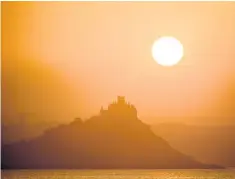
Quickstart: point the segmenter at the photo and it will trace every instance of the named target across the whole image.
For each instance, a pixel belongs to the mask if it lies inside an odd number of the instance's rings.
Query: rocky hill
[[[221,168],[217,166],[205,164],[196,161],[192,158],[181,153],[173,148],[163,139],[157,136],[151,131],[150,127],[137,118],[137,109],[132,105],[126,103],[124,97],[118,97],[118,101],[109,105],[107,110],[101,109],[100,114],[89,119],[83,122],[80,118],[67,125],[61,125],[46,131],[43,135],[32,140],[24,142],[25,141],[3,146],[2,155],[2,164],[11,168],[18,168],[48,169],[52,168],[59,169],[124,169],[132,168],[139,169],[169,169],[192,168]]]

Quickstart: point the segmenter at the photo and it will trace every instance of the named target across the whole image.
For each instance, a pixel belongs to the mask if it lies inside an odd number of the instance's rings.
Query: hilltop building
[[[101,115],[117,116],[126,117],[137,117],[137,111],[135,107],[129,103],[126,102],[124,96],[118,96],[117,99],[117,101],[115,101],[112,103],[108,105],[108,109],[106,110],[101,107],[100,114]]]

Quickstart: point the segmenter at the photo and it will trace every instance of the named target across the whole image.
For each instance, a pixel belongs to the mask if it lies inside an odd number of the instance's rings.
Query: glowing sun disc
[[[159,64],[163,66],[171,66],[175,65],[182,59],[184,51],[183,50],[183,46],[180,41],[173,37],[161,37],[155,41],[152,47],[152,55],[155,61]]]

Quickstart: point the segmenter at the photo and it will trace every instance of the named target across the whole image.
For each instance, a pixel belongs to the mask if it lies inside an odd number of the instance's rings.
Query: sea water
[[[198,170],[193,170],[2,170],[2,178],[5,179],[235,179],[235,169],[211,170]]]

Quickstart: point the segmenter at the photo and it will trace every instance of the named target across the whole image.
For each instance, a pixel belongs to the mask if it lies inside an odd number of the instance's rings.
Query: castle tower
[[[125,97],[123,96],[118,96],[117,99],[117,103],[120,104],[125,104]]]

